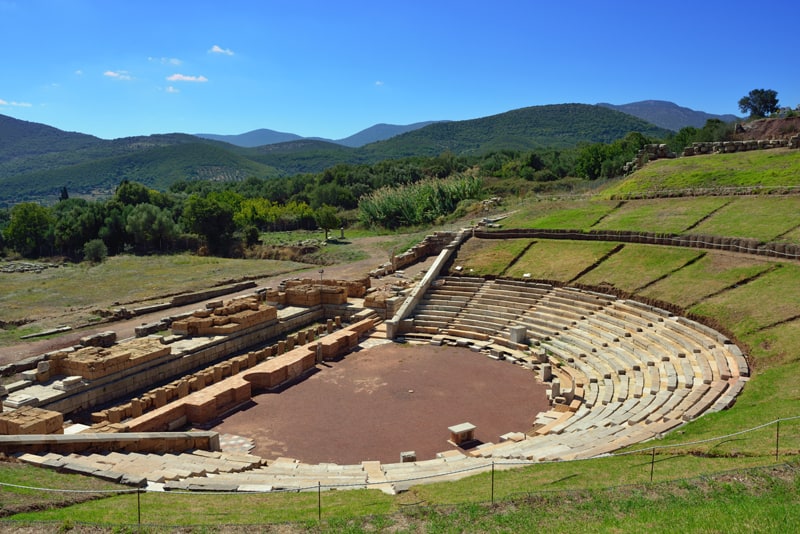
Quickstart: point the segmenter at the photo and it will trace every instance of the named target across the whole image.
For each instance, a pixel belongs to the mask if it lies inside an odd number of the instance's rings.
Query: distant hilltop
[[[676,131],[688,126],[699,128],[703,127],[708,119],[717,119],[727,123],[741,120],[741,118],[731,114],[719,115],[698,111],[683,107],[671,102],[658,100],[645,100],[642,101],[619,105],[615,105],[608,103],[598,103],[597,105],[626,113],[642,119],[652,124],[669,130]]]
[[[348,137],[336,140],[317,137],[306,138],[292,133],[280,132],[264,128],[236,135],[226,135],[199,133],[194,135],[201,138],[225,142],[242,147],[250,148],[305,139],[324,141],[354,148],[358,148],[367,144],[392,138],[398,135],[425,127],[439,121],[426,121],[407,125],[377,124],[370,127]]]

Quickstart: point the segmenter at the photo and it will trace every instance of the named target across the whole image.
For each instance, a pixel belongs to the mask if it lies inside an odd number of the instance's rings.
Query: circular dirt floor
[[[295,458],[307,463],[355,464],[365,460],[377,460],[387,463],[399,462],[400,451],[415,451],[419,460],[434,458],[436,453],[455,448],[447,442],[449,436],[448,427],[465,422],[476,424],[475,439],[484,442],[498,442],[500,435],[513,431],[528,431],[537,413],[549,408],[544,385],[536,381],[534,372],[504,361],[497,361],[464,348],[389,343],[351,353],[341,360],[320,365],[319,370],[304,380],[278,393],[256,395],[250,407],[229,416],[213,430],[255,439],[254,454],[270,459],[282,456]]]

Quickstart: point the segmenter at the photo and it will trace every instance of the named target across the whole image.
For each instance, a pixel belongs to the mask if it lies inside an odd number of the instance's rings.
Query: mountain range
[[[619,105],[615,105],[607,103],[599,103],[598,105],[633,115],[657,126],[678,132],[682,128],[689,126],[702,129],[708,119],[716,119],[726,123],[740,121],[741,118],[731,114],[717,115],[682,107],[672,102],[657,100],[647,100]]]
[[[76,196],[101,197],[110,195],[123,179],[136,181],[156,189],[165,189],[178,180],[240,180],[252,176],[263,178],[318,172],[340,163],[372,163],[391,158],[435,156],[448,152],[460,155],[479,154],[495,150],[529,150],[547,148],[570,148],[582,143],[611,142],[634,130],[654,138],[663,138],[672,132],[635,116],[603,105],[557,104],[523,108],[472,120],[426,122],[403,126],[380,124],[338,141],[309,138],[267,130],[258,130],[235,136],[164,134],[105,140],[87,134],[63,131],[49,126],[0,115],[0,206],[31,200],[49,203],[55,201],[62,186]]]
[[[427,121],[407,125],[377,124],[370,127],[348,137],[336,140],[317,137],[305,138],[296,134],[281,132],[263,128],[236,135],[227,135],[200,133],[195,134],[197,137],[229,143],[237,146],[251,148],[271,144],[281,143],[305,139],[309,139],[328,142],[354,148],[360,147],[370,143],[383,140],[424,127],[437,121]]]

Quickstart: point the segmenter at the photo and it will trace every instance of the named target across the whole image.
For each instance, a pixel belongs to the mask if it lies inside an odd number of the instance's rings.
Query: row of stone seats
[[[264,460],[259,457],[243,453],[231,453],[198,450],[190,453],[172,454],[136,453],[132,452],[124,453],[112,452],[101,454],[75,454],[62,455],[55,453],[37,454],[27,453],[20,456],[20,460],[32,464],[68,472],[84,474],[116,482],[138,486],[148,482],[156,482],[161,483],[193,477],[202,477],[224,473],[238,473],[254,469],[260,466]]]
[[[165,483],[164,490],[216,491],[315,491],[319,488],[351,489],[372,488],[392,494],[402,491],[415,484],[454,480],[492,469],[492,462],[470,456],[458,451],[449,451],[440,454],[436,459],[402,463],[383,463],[376,461],[367,461],[353,465],[342,465],[330,463],[318,464],[306,464],[290,458],[280,458],[258,468],[241,473],[220,474],[213,477],[196,476]],[[509,467],[515,463],[501,459],[494,462],[496,468]]]
[[[497,328],[496,336],[506,334],[510,326],[525,325],[532,343],[546,349],[553,369],[560,369],[560,379],[570,384],[560,392],[569,400],[575,397],[582,402],[557,405],[551,410],[538,416],[535,427],[527,439],[511,443],[486,444],[475,451],[475,455],[495,458],[510,457],[537,460],[588,457],[659,435],[708,411],[723,409],[731,405],[747,379],[746,360],[737,347],[716,331],[684,318],[675,318],[668,311],[607,295],[566,288],[554,288],[524,281],[488,281],[465,303],[462,311],[441,322],[440,332],[451,333],[454,329],[468,337],[470,326],[484,335]]]

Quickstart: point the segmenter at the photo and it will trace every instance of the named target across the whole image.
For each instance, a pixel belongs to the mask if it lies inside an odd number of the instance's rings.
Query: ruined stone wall
[[[91,346],[82,348],[72,352],[60,352],[54,353],[51,359],[51,373],[56,375],[79,376],[92,380],[128,370],[150,361],[162,358],[170,354],[171,348],[162,344],[158,339],[150,338],[140,338],[126,341],[108,348]]]
[[[75,387],[67,389],[63,395],[40,406],[66,414],[80,410],[91,409],[97,405],[113,401],[149,387],[155,383],[162,383],[173,377],[191,374],[197,369],[207,367],[233,354],[293,331],[324,318],[325,310],[322,306],[299,311],[291,316],[268,326],[257,325],[230,336],[212,339],[200,346],[194,346],[188,350],[177,348],[181,343],[167,344],[174,349],[172,353],[160,360],[154,360],[143,365],[128,369],[125,373],[113,374],[85,384],[78,382]]]
[[[172,322],[171,327],[174,334],[194,336],[205,336],[228,335],[239,332],[255,326],[268,326],[277,322],[277,308],[259,303],[257,297],[248,297],[240,299],[235,299],[215,307],[196,311],[188,318]]]
[[[796,135],[787,139],[783,138],[759,140],[746,140],[711,142],[696,142],[683,149],[682,156],[687,157],[698,155],[739,152],[757,150],[761,150],[786,147],[795,149],[800,148],[800,135]],[[648,144],[638,151],[634,159],[623,166],[623,171],[626,175],[644,167],[650,161],[666,158],[676,158],[675,154],[669,150],[666,144]]]
[[[780,138],[776,139],[760,140],[727,141],[719,142],[697,142],[688,147],[684,148],[682,155],[686,157],[691,156],[698,155],[722,153],[728,153],[779,148],[800,148],[800,135],[796,135],[788,139]]]
[[[0,415],[0,434],[5,435],[53,434],[63,434],[63,416],[61,413],[28,406],[24,406],[14,410]]]
[[[317,279],[315,280],[310,278],[287,280],[283,283],[283,290],[299,286],[309,286],[313,287],[322,285],[326,288],[334,287],[335,288],[345,288],[347,298],[363,298],[370,286],[370,280],[369,276],[365,276],[355,280]]]
[[[426,236],[422,241],[407,251],[399,255],[394,255],[389,262],[382,265],[376,269],[369,272],[370,276],[378,278],[392,273],[399,269],[402,269],[426,258],[430,256],[439,254],[456,236],[456,232],[436,232],[435,234]]]

